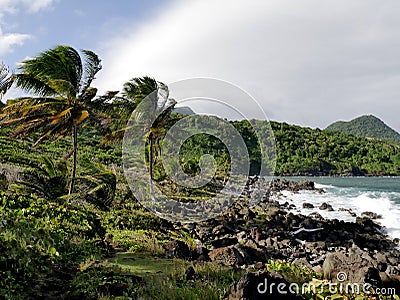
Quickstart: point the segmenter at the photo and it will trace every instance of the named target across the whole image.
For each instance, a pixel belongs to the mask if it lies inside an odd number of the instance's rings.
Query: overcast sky
[[[139,1],[15,0],[0,0],[0,59],[13,68],[21,60],[58,44],[64,44],[95,51],[103,60],[103,68],[94,84],[102,91],[120,89],[123,83],[132,77],[149,75],[168,84],[183,79],[194,77],[209,77],[228,81],[244,89],[258,101],[270,119],[307,126],[324,128],[337,119],[348,120],[363,114],[375,114],[396,130],[400,131],[400,11],[400,1],[396,0],[251,0],[176,0],[172,1],[154,0]],[[232,105],[241,99],[231,98]]]

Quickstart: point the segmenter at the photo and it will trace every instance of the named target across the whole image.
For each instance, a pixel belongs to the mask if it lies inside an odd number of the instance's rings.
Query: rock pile
[[[268,191],[259,192],[262,185],[256,178],[250,178],[244,197],[218,218],[199,223],[180,227],[197,240],[199,247],[192,249],[192,258],[199,257],[198,249],[202,249],[202,259],[228,266],[246,268],[256,265],[263,265],[270,259],[281,259],[301,265],[313,270],[318,273],[323,274],[326,279],[335,280],[338,272],[345,272],[347,281],[360,283],[367,282],[376,287],[389,286],[395,286],[400,292],[400,285],[398,280],[400,273],[400,251],[396,249],[396,242],[383,233],[383,228],[372,220],[375,216],[371,214],[365,214],[361,217],[357,217],[354,223],[335,220],[326,220],[316,213],[306,216],[300,214],[296,215],[287,211],[285,206],[267,196],[271,193],[286,190],[297,192],[303,189],[313,190],[319,193],[324,192],[315,188],[314,183],[307,181],[296,182],[283,180],[273,180]],[[248,274],[231,289],[228,299],[260,299],[252,296],[245,291],[261,278],[270,278],[271,274],[267,273]],[[250,196],[263,194],[262,199],[256,206],[249,208]],[[330,205],[325,203],[321,209],[332,209]],[[247,298],[242,295],[239,298],[240,293],[249,294]],[[311,206],[305,202],[304,206]],[[180,248],[188,249],[180,245]]]

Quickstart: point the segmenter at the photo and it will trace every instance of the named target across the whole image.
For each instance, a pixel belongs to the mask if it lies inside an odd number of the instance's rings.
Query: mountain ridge
[[[363,115],[355,118],[349,121],[337,121],[331,124],[325,128],[325,130],[332,131],[340,132],[353,135],[358,136],[373,138],[399,143],[400,143],[400,133],[399,133],[389,126],[383,121],[374,115],[370,114],[371,115]]]

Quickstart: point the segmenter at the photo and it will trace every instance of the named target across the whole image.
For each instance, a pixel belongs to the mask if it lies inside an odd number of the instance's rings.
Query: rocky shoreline
[[[323,278],[332,282],[337,282],[339,274],[345,274],[345,282],[363,284],[367,283],[373,287],[393,287],[400,293],[400,251],[395,248],[400,244],[398,240],[393,240],[388,237],[381,226],[373,221],[373,215],[365,215],[357,217],[355,222],[323,219],[317,212],[307,216],[290,212],[288,203],[281,204],[272,197],[284,190],[295,192],[306,190],[323,193],[323,189],[317,189],[312,181],[301,181],[297,182],[275,179],[266,189],[266,183],[256,177],[250,177],[242,197],[220,217],[200,223],[175,225],[176,229],[183,230],[189,235],[195,238],[196,248],[181,241],[171,241],[164,246],[168,257],[176,257],[196,261],[210,261],[227,266],[246,269],[248,273],[231,290],[227,295],[227,299],[265,299],[265,295],[245,291],[269,277],[269,282],[279,282],[284,280],[280,274],[271,274],[265,270],[265,264],[271,259],[279,259],[303,266],[319,274],[323,274]],[[251,203],[259,203],[249,209]],[[257,274],[251,271],[259,268]],[[278,294],[272,299],[279,299]],[[329,209],[328,203],[325,209]]]

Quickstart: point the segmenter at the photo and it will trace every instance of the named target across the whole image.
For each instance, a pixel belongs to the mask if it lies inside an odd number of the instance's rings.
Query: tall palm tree
[[[152,179],[153,174],[154,148],[160,149],[158,143],[164,132],[165,128],[168,123],[173,122],[170,117],[176,103],[173,99],[169,98],[169,93],[168,86],[148,76],[138,77],[133,78],[124,84],[120,97],[114,97],[113,106],[114,111],[112,114],[114,129],[111,133],[106,135],[102,143],[109,144],[121,141],[127,128],[128,121],[132,117],[139,121],[147,121],[151,119],[151,116],[158,116],[156,120],[151,124],[146,124],[147,140],[149,143],[149,170]],[[146,103],[142,104],[139,111],[135,110],[146,97]]]
[[[151,179],[153,179],[154,151],[155,146],[159,150],[159,141],[165,130],[166,125],[171,121],[170,116],[174,108],[176,101],[170,98],[168,86],[163,83],[158,81],[150,77],[147,76],[143,77],[136,77],[125,83],[122,92],[123,98],[128,100],[130,102],[130,106],[124,106],[130,109],[128,116],[129,119],[133,111],[133,118],[143,121],[144,120],[151,120],[153,116],[158,116],[154,122],[146,124],[147,139],[149,144],[149,155],[148,159],[149,163],[149,171]],[[143,103],[139,110],[134,109],[146,98],[146,103]],[[125,122],[129,120],[127,118]]]
[[[87,50],[78,51],[69,46],[60,45],[43,52],[31,59],[23,60],[18,69],[18,73],[12,75],[7,85],[13,84],[34,96],[20,98],[8,101],[6,106],[2,108],[0,116],[0,126],[16,126],[12,133],[12,137],[22,137],[38,131],[42,133],[36,141],[35,146],[51,136],[57,138],[72,134],[73,144],[72,150],[65,158],[73,157],[72,174],[68,193],[73,194],[76,175],[78,136],[78,131],[83,125],[92,124],[97,126],[101,129],[106,130],[108,126],[109,120],[103,113],[104,109],[109,106],[108,102],[116,93],[109,93],[104,96],[96,98],[97,89],[90,86],[96,75],[101,69],[101,60],[94,52]]]

